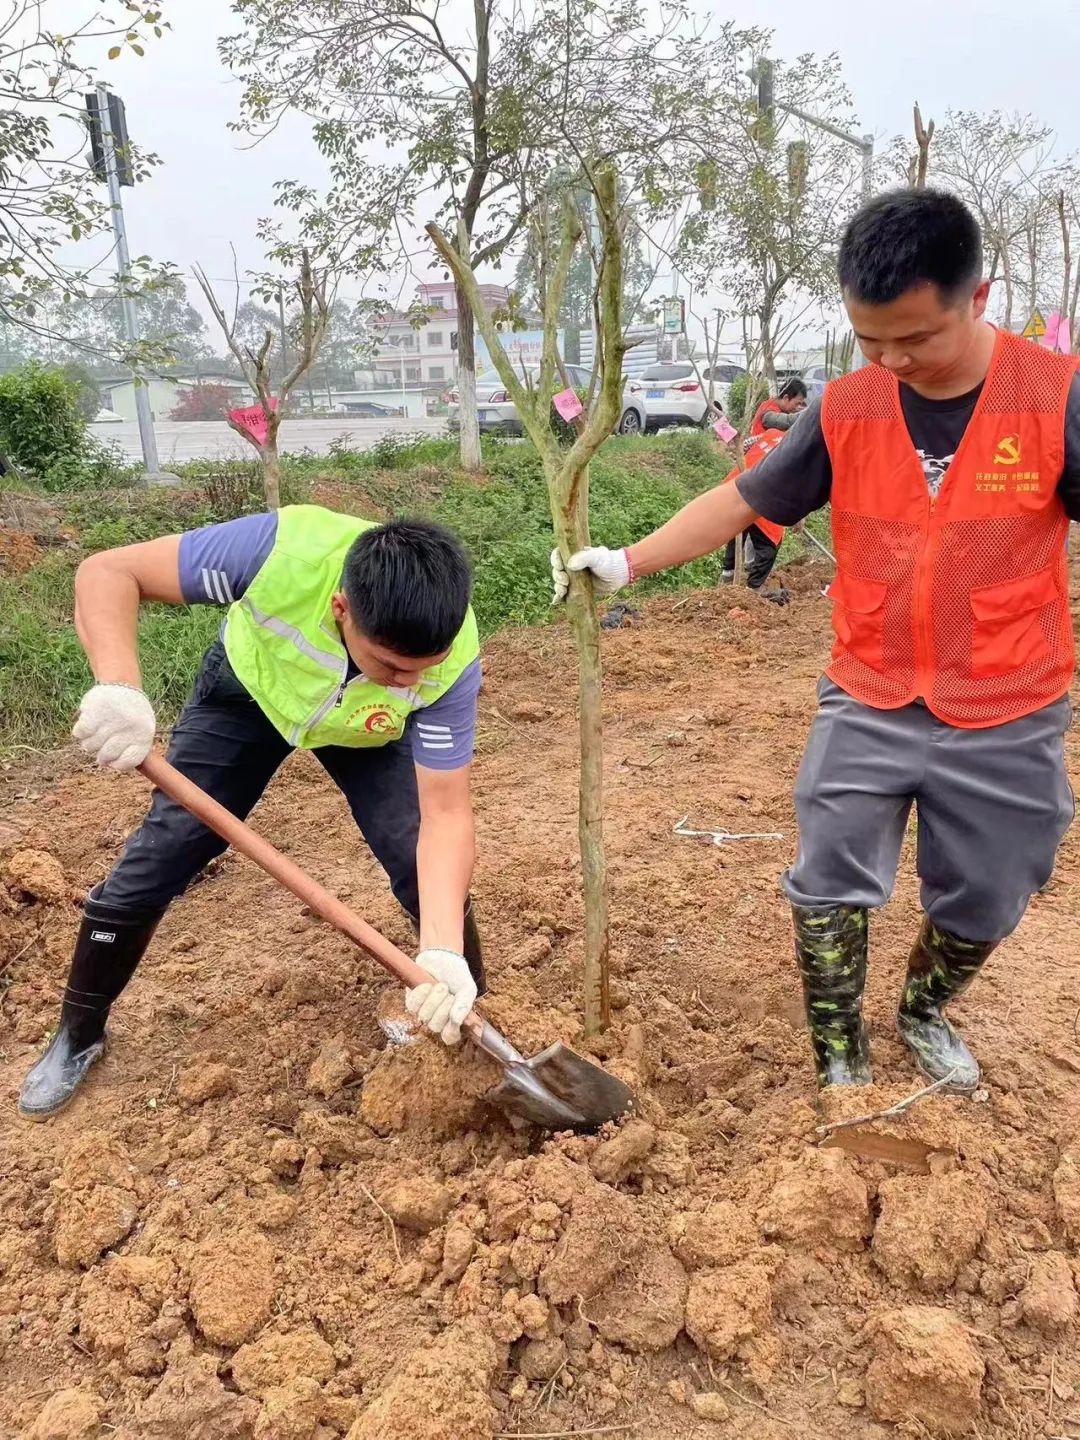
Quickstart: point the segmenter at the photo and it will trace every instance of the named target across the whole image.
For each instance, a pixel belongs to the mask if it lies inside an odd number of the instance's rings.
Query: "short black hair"
[[[981,231],[974,216],[957,196],[933,189],[900,189],[880,194],[861,207],[850,220],[841,239],[838,260],[838,274],[841,288],[858,302],[873,305],[888,304],[915,286],[928,283],[936,286],[944,302],[951,303],[974,290],[981,277],[983,260]]]
[[[405,657],[415,658],[436,655],[450,648],[465,619],[471,591],[470,565],[462,544],[450,531],[432,521],[404,517],[367,530],[355,540],[347,553],[341,583],[354,622],[366,637]]]
[[[808,388],[804,381],[799,378],[792,378],[780,389],[778,398],[794,399],[799,398],[808,398]]]

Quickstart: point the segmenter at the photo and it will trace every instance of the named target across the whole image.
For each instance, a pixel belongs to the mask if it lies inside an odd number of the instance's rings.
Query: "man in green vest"
[[[397,520],[381,525],[311,506],[296,506],[93,555],[79,567],[74,622],[97,682],[83,698],[73,735],[102,766],[125,771],[140,764],[153,745],[156,723],[151,701],[143,691],[137,649],[138,612],[141,602],[208,603],[228,608],[218,639],[209,647],[168,749],[170,762],[236,815],[246,817],[293,748],[311,749],[344,795],[364,838],[390,879],[392,891],[420,929],[418,961],[435,982],[406,992],[407,1009],[449,1045],[460,1040],[460,1024],[485,986],[480,945],[468,898],[475,849],[469,780],[480,674],[477,628],[469,603],[470,571],[462,546],[448,531],[423,520]],[[43,1119],[69,1102],[104,1046],[108,1011],[134,973],[165,910],[209,861],[225,849],[224,842],[175,803],[156,791],[149,812],[112,871],[86,900],[57,1030],[23,1084],[18,1108],[26,1118]]]

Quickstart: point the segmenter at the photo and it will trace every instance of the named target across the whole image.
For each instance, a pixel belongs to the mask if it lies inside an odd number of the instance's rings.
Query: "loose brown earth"
[[[427,1043],[388,1055],[374,1021],[382,974],[244,860],[227,857],[176,906],[113,1020],[111,1050],[71,1109],[45,1126],[16,1121],[15,1090],[53,1023],[82,893],[103,874],[147,800],[140,780],[62,766],[16,773],[0,833],[0,965],[6,966],[0,1019],[0,1433],[52,1440],[86,1437],[476,1440],[511,1434],[623,1433],[654,1440],[895,1435],[1072,1436],[1080,1430],[1080,1363],[1074,1322],[1080,1234],[1080,932],[1077,833],[1066,840],[1056,879],[956,1013],[987,1068],[983,1101],[929,1098],[889,1127],[901,1163],[817,1147],[815,1097],[778,873],[794,852],[791,789],[827,642],[820,566],[806,567],[789,611],[733,612],[730,592],[647,604],[641,624],[606,635],[607,795],[616,1026],[594,1049],[638,1088],[641,1114],[611,1137],[541,1139],[485,1109],[486,1064]],[[568,634],[555,628],[505,636],[489,646],[475,787],[481,844],[476,891],[492,982],[490,1013],[524,1049],[576,1035],[582,919],[575,852],[575,718]],[[338,798],[315,763],[296,756],[256,814],[258,828],[401,944],[409,934]],[[894,902],[876,922],[869,1005],[879,1086],[849,1098],[858,1114],[908,1094],[918,1083],[891,1026],[902,962],[918,921],[910,855]],[[783,832],[785,839],[718,848],[671,834],[682,815],[699,828]]]

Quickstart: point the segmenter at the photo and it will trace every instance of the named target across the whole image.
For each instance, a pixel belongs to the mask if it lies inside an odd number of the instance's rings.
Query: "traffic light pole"
[[[123,212],[115,139],[112,128],[108,87],[100,82],[96,90],[104,164],[117,257],[117,267],[121,306],[125,337],[134,345],[140,338],[135,300],[129,292],[130,278],[130,259]],[[161,471],[148,391],[137,372],[133,369],[135,405],[145,469],[141,479],[144,485],[176,483],[177,477]]]
[[[763,58],[748,75],[758,86],[758,110],[765,115],[776,107],[835,137],[859,150],[862,156],[861,199],[865,204],[873,195],[874,138],[872,134],[855,135],[828,121],[810,114],[795,106],[776,99],[773,84],[773,66],[770,60]]]
[[[857,136],[827,121],[809,114],[796,107],[774,99],[775,106],[817,128],[823,130],[859,150],[862,155],[862,172],[861,197],[864,203],[872,197],[873,189],[874,139],[872,134]]]

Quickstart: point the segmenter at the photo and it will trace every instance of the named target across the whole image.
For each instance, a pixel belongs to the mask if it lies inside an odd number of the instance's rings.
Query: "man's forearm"
[[[474,866],[475,840],[473,815],[470,808],[463,813],[448,811],[422,816],[417,846],[417,864],[420,906],[420,948],[444,948],[461,953],[463,949],[463,918]]]
[[[758,515],[741,499],[735,481],[720,485],[691,501],[662,527],[627,549],[635,576],[648,575],[698,558],[720,548],[755,521]]]
[[[137,581],[129,574],[117,571],[108,564],[105,556],[93,556],[80,566],[75,585],[75,628],[98,683],[122,683],[142,688],[137,644],[140,591]]]

